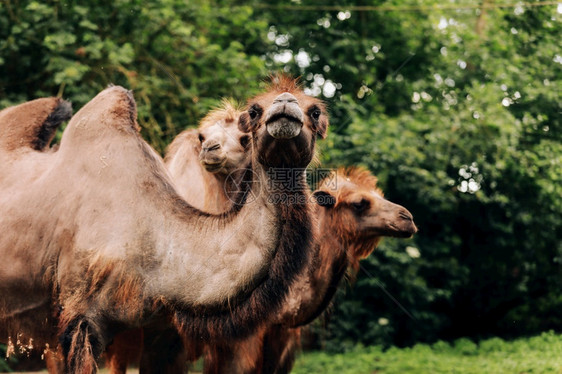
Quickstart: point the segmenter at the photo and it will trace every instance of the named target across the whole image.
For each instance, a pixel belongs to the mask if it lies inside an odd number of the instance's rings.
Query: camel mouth
[[[303,126],[303,122],[294,116],[288,115],[284,113],[281,113],[270,117],[266,123],[266,127],[268,134],[277,139],[289,139],[297,137],[300,133]]]
[[[204,167],[207,172],[215,173],[222,169],[226,164],[227,160],[228,159],[224,158],[220,160],[215,162],[215,161],[200,160],[201,165]]]
[[[394,224],[390,224],[390,226],[385,234],[386,235],[391,237],[402,238],[411,238],[418,230],[413,221],[408,221],[404,226],[399,226]]]

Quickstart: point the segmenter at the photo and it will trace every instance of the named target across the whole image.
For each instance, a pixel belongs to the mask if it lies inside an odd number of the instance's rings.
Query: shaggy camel
[[[301,330],[299,326],[309,323],[326,309],[333,297],[339,283],[348,268],[356,272],[359,266],[359,261],[371,254],[384,236],[409,237],[417,231],[412,216],[406,209],[383,198],[383,193],[376,185],[377,179],[366,170],[352,168],[339,169],[323,182],[314,194],[317,200],[318,229],[322,236],[313,259],[312,266],[308,266],[292,287],[274,325],[261,327],[253,336],[239,342],[209,346],[205,354],[205,373],[289,373],[293,365],[296,351],[300,345]]]
[[[226,193],[231,188],[223,188],[222,183],[230,183],[225,177],[234,169],[244,167],[245,160],[240,153],[246,147],[247,139],[244,138],[244,134],[228,125],[240,114],[231,105],[225,104],[222,109],[213,112],[204,119],[197,134],[202,147],[197,147],[195,131],[188,130],[178,136],[169,147],[166,157],[166,162],[175,183],[179,186],[180,192],[190,203],[193,198],[199,204],[207,200],[206,196],[212,196],[217,199],[212,204],[211,209],[216,209],[217,213],[227,210],[232,204],[233,198]],[[241,121],[248,121],[247,125],[252,126],[252,121],[257,121],[262,115],[279,117],[275,107],[276,102],[283,102],[283,98],[278,98],[279,94],[290,93],[289,102],[311,103],[305,105],[310,116],[317,119],[318,130],[325,134],[327,123],[323,123],[323,107],[320,102],[306,96],[294,80],[283,77],[279,77],[277,82],[269,87],[267,92],[249,101],[249,111]],[[124,373],[128,362],[138,362],[139,351],[127,336],[121,336],[108,351],[108,365],[113,373]],[[206,341],[194,340],[187,342],[185,356],[178,352],[178,357],[168,359],[172,364],[167,367],[168,371],[182,372],[181,362],[187,358],[191,362],[201,355],[203,347],[208,345]],[[158,367],[163,368],[161,347],[152,345],[149,349],[145,343],[140,365],[143,369],[149,361],[158,362]],[[204,161],[205,159],[218,160],[210,164],[220,163],[226,166],[213,175],[208,174],[218,169]],[[210,143],[211,152],[219,152],[219,157],[207,154],[204,146]],[[171,331],[166,332],[167,339],[177,340]],[[153,337],[145,338],[145,342],[155,341]],[[292,186],[302,190],[304,186]],[[204,162],[197,163],[197,159]],[[145,362],[146,355],[150,355]],[[286,183],[292,181],[282,180]],[[199,148],[201,153],[197,154]]]
[[[307,197],[302,175],[290,182],[302,189],[272,190],[274,174],[266,172],[271,167],[305,167],[313,157],[316,135],[324,136],[328,122],[321,104],[309,98],[304,99],[281,90],[262,113],[248,112],[241,116],[240,127],[252,135],[252,168],[242,176],[243,188],[233,209],[219,216],[203,213],[190,206],[177,194],[160,158],[140,137],[136,120],[136,106],[131,93],[119,87],[111,87],[94,98],[71,119],[57,152],[38,152],[25,141],[18,147],[0,142],[0,162],[4,165],[0,181],[0,224],[5,232],[0,238],[0,253],[4,261],[0,268],[0,336],[5,342],[16,332],[21,339],[36,338],[35,345],[54,344],[52,320],[56,318],[67,368],[71,372],[89,373],[97,370],[95,359],[115,334],[132,326],[148,326],[173,321],[184,335],[201,339],[248,336],[279,308],[284,295],[305,261],[313,240],[311,215],[307,204],[277,205],[268,198],[273,193],[287,194],[297,200]],[[33,127],[12,122],[22,111],[21,106],[0,113],[0,127]],[[257,197],[254,204],[243,204],[249,193]]]
[[[235,195],[237,181],[232,177],[237,170],[246,167],[249,161],[249,136],[238,129],[238,120],[242,111],[230,102],[225,100],[220,107],[212,111],[203,118],[198,128],[185,130],[177,136],[168,147],[164,161],[179,194],[191,205],[205,212],[216,214],[228,211],[232,206]],[[151,358],[146,355],[158,356],[160,352],[143,352],[141,343],[145,338],[145,332],[140,329],[135,329],[117,335],[106,351],[106,365],[112,374],[125,373],[128,363],[140,363],[141,369]],[[178,355],[173,365],[179,372],[183,372],[183,363],[194,360],[201,355],[201,344],[191,343],[187,345],[185,355]],[[167,331],[168,339],[179,341],[172,331]],[[154,340],[159,338],[146,335],[146,340]]]

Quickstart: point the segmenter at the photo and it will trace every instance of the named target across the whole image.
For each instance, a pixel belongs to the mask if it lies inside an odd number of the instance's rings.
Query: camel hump
[[[23,147],[28,147],[38,151],[44,150],[50,143],[55,135],[57,129],[61,123],[69,119],[72,114],[72,107],[69,102],[58,98],[50,97],[52,98],[42,98],[4,109],[0,113],[0,147],[4,148],[10,151]]]
[[[137,110],[135,101],[131,91],[119,86],[110,86],[102,91],[79,110],[72,118],[69,123],[68,128],[61,142],[61,147],[66,137],[77,139],[94,139],[106,134],[112,130],[117,130],[122,133],[138,133],[140,129],[137,123]]]

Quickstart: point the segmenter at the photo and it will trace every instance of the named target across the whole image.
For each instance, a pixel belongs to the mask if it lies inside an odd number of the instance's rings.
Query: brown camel
[[[191,205],[205,212],[216,214],[228,211],[233,205],[237,181],[233,177],[238,169],[245,168],[249,161],[249,135],[239,130],[238,122],[241,111],[231,102],[225,100],[220,107],[212,111],[203,118],[198,128],[185,130],[177,136],[168,147],[164,161],[179,194]],[[106,351],[106,365],[112,374],[125,373],[129,363],[139,363],[143,366],[142,358],[155,353],[142,351],[146,332],[141,329],[135,329],[117,335]],[[183,371],[183,363],[195,360],[201,353],[201,348],[196,347],[197,344],[191,343],[185,349],[195,349],[194,353],[186,352],[185,356],[179,355],[174,364],[178,371]],[[177,341],[173,331],[169,331],[167,337]],[[147,336],[146,340],[155,340],[155,337]]]
[[[55,345],[52,320],[58,321],[59,334],[68,371],[86,373],[97,371],[95,359],[115,334],[132,326],[152,326],[164,321],[173,321],[184,335],[201,339],[248,336],[278,309],[284,295],[305,261],[312,242],[312,222],[307,204],[282,205],[270,201],[270,194],[288,194],[297,200],[307,197],[305,189],[273,190],[275,173],[266,173],[270,167],[305,167],[313,157],[316,136],[325,134],[327,120],[320,105],[310,98],[295,102],[292,95],[281,92],[270,103],[265,115],[249,112],[241,115],[240,128],[251,133],[252,153],[251,169],[243,175],[243,188],[233,209],[219,216],[203,213],[190,206],[177,194],[160,158],[140,137],[136,120],[136,107],[131,93],[119,87],[111,87],[98,95],[73,117],[63,135],[59,150],[49,153],[39,152],[24,141],[18,149],[10,142],[1,144],[0,158],[3,168],[1,179],[0,218],[3,234],[0,238],[0,253],[4,261],[0,268],[0,337],[5,341],[16,334],[23,340],[34,336],[36,345]],[[0,127],[34,127],[10,121],[24,111],[19,106],[0,113]],[[290,182],[299,187],[306,185],[303,177],[299,176]],[[253,204],[243,204],[249,194],[257,197]]]
[[[226,104],[220,109],[213,112],[203,120],[197,135],[202,145],[211,143],[209,147],[220,152],[220,163],[229,166],[221,168],[214,176],[208,174],[217,168],[207,166],[205,162],[197,163],[197,159],[213,158],[207,154],[204,146],[198,147],[196,141],[196,133],[191,129],[177,136],[170,146],[165,159],[174,181],[179,186],[180,192],[187,200],[196,199],[199,204],[203,201],[202,196],[218,197],[211,208],[219,212],[227,210],[232,204],[233,196],[228,196],[229,188],[222,187],[230,182],[224,178],[233,170],[244,166],[246,161],[239,153],[246,145],[247,141],[242,134],[228,127],[231,118],[235,118],[241,114],[230,105]],[[261,120],[267,123],[280,116],[276,111],[275,103],[286,105],[297,101],[303,103],[310,102],[306,106],[312,118],[316,118],[317,129],[324,136],[327,126],[327,122],[323,113],[325,110],[321,103],[306,96],[294,80],[278,76],[275,84],[271,85],[267,92],[249,101],[250,110],[242,119],[249,126],[255,126],[254,122]],[[124,373],[127,362],[136,362],[140,354],[130,344],[130,340],[124,335],[108,350],[109,366],[113,373]],[[177,357],[169,360],[172,364],[168,366],[167,370],[178,372],[183,370],[182,362],[196,360],[208,342],[199,340],[189,340],[186,345],[187,352],[183,356],[179,351]],[[142,356],[150,355],[147,361],[158,362],[157,366],[161,368],[165,365],[162,361],[161,347],[153,345],[154,337],[148,337]],[[165,338],[175,340],[172,331],[167,330]],[[223,142],[238,139],[229,146]],[[141,369],[148,364],[141,359]],[[278,96],[289,94],[288,100]],[[292,186],[302,190],[302,186]],[[228,134],[225,138],[225,128]],[[187,180],[193,181],[188,185]],[[293,116],[300,116],[297,112]],[[206,170],[201,169],[202,164]],[[292,181],[282,180],[286,183]],[[198,149],[201,153],[197,154]]]
[[[411,215],[406,209],[383,198],[383,193],[376,185],[377,179],[366,170],[352,168],[339,169],[323,182],[314,194],[317,200],[318,230],[322,239],[318,241],[317,249],[311,263],[292,286],[275,324],[261,327],[255,334],[248,338],[235,343],[214,345],[207,348],[205,355],[205,373],[289,373],[293,365],[296,351],[300,345],[301,328],[297,327],[308,323],[318,316],[330,303],[340,281],[349,267],[355,273],[358,269],[360,260],[370,255],[384,236],[409,237],[417,231]]]

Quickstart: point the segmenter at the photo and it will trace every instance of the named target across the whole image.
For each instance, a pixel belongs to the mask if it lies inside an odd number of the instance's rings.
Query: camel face
[[[298,86],[296,81],[287,77],[282,76],[274,78],[267,92],[250,100],[248,104],[248,110],[240,116],[239,126],[243,132],[252,132],[256,140],[253,145],[258,157],[258,162],[267,167],[307,167],[314,155],[316,136],[325,137],[328,123],[325,107],[321,101],[305,94]]]
[[[198,137],[201,144],[201,150],[199,154],[199,161],[206,171],[213,173],[219,173],[228,174],[246,163],[248,156],[247,150],[249,145],[249,135],[242,132],[238,129],[238,119],[239,115],[237,115],[235,120],[221,120],[209,126],[201,128],[199,131]]]
[[[354,196],[350,196],[350,201],[347,205],[348,209],[352,210],[358,222],[358,229],[368,235],[386,236],[406,238],[411,236],[418,231],[413,221],[413,217],[409,211],[403,207],[386,200],[376,189],[369,191],[365,191]]]
[[[406,208],[385,199],[383,193],[376,185],[377,179],[365,170],[355,169],[349,169],[343,173],[339,172],[330,184],[322,185],[319,190],[315,192],[318,204],[328,211],[329,215],[337,218],[342,228],[342,234],[355,240],[363,238],[374,238],[386,236],[405,238],[410,237],[418,231],[411,214]]]

